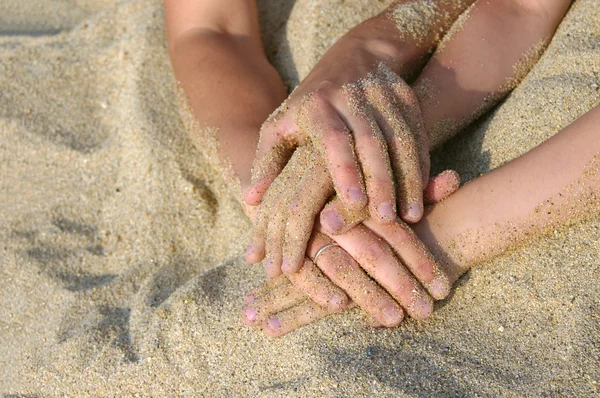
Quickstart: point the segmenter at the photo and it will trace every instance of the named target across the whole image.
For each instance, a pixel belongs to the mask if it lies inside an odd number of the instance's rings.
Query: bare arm
[[[515,245],[521,244],[548,231],[587,216],[597,217],[600,206],[600,110],[599,105],[549,140],[529,152],[486,175],[467,184],[443,202],[431,208],[415,227],[417,235],[431,251],[453,282],[464,272],[479,262],[489,259]],[[299,296],[295,305],[281,302],[270,297],[270,313],[265,314],[264,330],[268,335],[279,336],[332,313]],[[365,225],[394,248],[402,245],[397,238],[405,230],[400,225],[382,226],[368,220]],[[297,290],[291,285],[279,289],[278,295]],[[345,250],[352,250],[343,240],[337,240]],[[255,305],[261,305],[262,296],[257,296]],[[352,235],[342,234],[346,240]],[[268,290],[263,295],[267,297]]]
[[[261,41],[255,0],[165,0],[165,9],[169,50],[174,72],[184,91],[194,116],[200,125],[201,131],[192,131],[192,139],[201,151],[214,143],[210,140],[216,140],[224,174],[231,165],[233,169],[233,177],[243,185],[249,183],[251,166],[261,124],[267,117],[285,98],[286,90],[277,72],[269,63],[264,54]],[[213,132],[212,136],[206,132]]]
[[[522,156],[466,185],[445,201],[434,207],[416,229],[419,235],[456,278],[473,265],[497,254],[516,244],[589,214],[597,214],[600,204],[600,106],[598,106],[541,145]]]

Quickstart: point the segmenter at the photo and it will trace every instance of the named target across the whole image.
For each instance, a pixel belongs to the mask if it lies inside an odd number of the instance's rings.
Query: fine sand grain
[[[600,227],[597,217],[572,225],[478,267],[461,279],[451,297],[438,305],[432,318],[422,323],[408,321],[395,330],[366,329],[361,311],[353,310],[302,329],[282,339],[272,340],[240,323],[240,313],[244,292],[264,281],[263,268],[246,266],[241,258],[251,225],[211,161],[202,157],[189,140],[177,109],[177,92],[166,52],[161,0],[93,1],[3,0],[0,11],[0,396],[262,396],[285,397],[328,396],[460,397],[469,396],[565,396],[592,397],[600,394]],[[536,146],[597,104],[600,97],[600,13],[596,0],[577,0],[540,61],[504,103],[475,127],[436,152],[434,168],[453,167],[468,181]],[[291,86],[303,78],[328,47],[348,28],[383,9],[390,1],[356,0],[261,0],[260,5],[268,54]]]

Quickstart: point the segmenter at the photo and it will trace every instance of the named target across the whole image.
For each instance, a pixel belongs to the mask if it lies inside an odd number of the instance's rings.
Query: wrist
[[[353,41],[359,43],[361,47],[383,62],[395,72],[404,78],[414,75],[422,66],[426,59],[426,53],[409,42],[404,40],[400,40],[397,29],[395,25],[385,12],[358,25],[347,33],[342,40]]]

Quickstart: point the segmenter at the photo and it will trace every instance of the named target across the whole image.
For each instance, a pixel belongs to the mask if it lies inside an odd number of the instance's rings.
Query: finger
[[[344,100],[334,104],[353,133],[356,153],[361,166],[365,182],[368,200],[368,205],[370,213],[375,220],[384,223],[394,222],[396,218],[396,207],[395,188],[385,139],[376,122],[372,110],[360,88],[356,85],[349,84],[344,86]]]
[[[345,308],[350,300],[346,294],[338,287],[336,286],[327,278],[321,272],[310,259],[306,259],[302,268],[296,273],[289,276],[290,281],[300,290],[304,292],[308,297],[321,307],[326,308],[331,311],[337,312]]]
[[[258,209],[254,222],[252,232],[250,239],[250,243],[245,253],[245,260],[250,264],[255,264],[261,261],[265,258],[266,249],[265,245],[268,225],[268,215],[270,211],[270,207],[266,204],[262,204]]]
[[[281,276],[269,279],[259,286],[248,291],[244,299],[244,304],[248,304],[256,299],[265,295],[272,290],[282,286],[288,286],[291,288],[293,288],[291,283],[286,276]]]
[[[437,300],[443,299],[449,294],[451,286],[446,272],[438,265],[433,256],[425,245],[416,235],[409,226],[400,221],[396,223],[388,225],[381,225],[369,220],[365,220],[364,225],[381,238],[388,243],[402,262],[418,280],[423,287]]]
[[[374,105],[374,112],[376,120],[387,141],[392,165],[397,185],[397,198],[399,205],[401,217],[408,222],[418,222],[423,215],[423,182],[416,141],[407,124],[404,120],[398,109],[394,106],[392,96],[385,88],[375,84],[365,86],[365,92]]]
[[[369,217],[369,212],[367,208],[357,211],[353,211],[346,209],[342,202],[336,197],[326,205],[320,214],[320,223],[324,230],[329,234],[335,235],[345,233],[353,227]]]
[[[277,211],[270,212],[266,238],[265,243],[266,252],[265,269],[268,276],[272,278],[282,274],[282,248],[284,240],[287,217],[289,213],[284,202],[282,208],[280,206]]]
[[[398,326],[404,317],[404,312],[398,303],[387,292],[368,276],[355,260],[341,247],[331,247],[320,253],[316,264],[329,279],[347,293],[350,298],[380,324],[390,327]],[[323,245],[311,241],[309,245],[309,253],[316,253]]]
[[[313,152],[308,161],[302,180],[298,186],[294,197],[291,201],[288,211],[289,216],[285,230],[285,237],[283,245],[283,261],[282,268],[285,273],[289,275],[298,271],[303,264],[307,243],[312,233],[315,219],[327,200],[334,192],[330,176],[319,155]]]
[[[437,176],[430,179],[429,182],[424,191],[424,202],[427,204],[434,204],[440,202],[458,190],[460,186],[460,178],[457,172],[452,170],[445,170]]]
[[[298,168],[307,163],[311,150],[306,147],[300,147],[294,154],[290,160],[289,164],[274,181],[265,196],[263,203],[259,207],[254,224],[251,239],[251,243],[245,254],[246,261],[252,264],[260,261],[265,257],[267,242],[277,241],[278,237],[276,228],[272,226],[272,233],[274,237],[270,238],[268,233],[271,219],[274,214],[285,218],[289,202],[294,193],[294,189],[298,184],[301,177],[297,172]],[[267,270],[274,274],[278,274],[277,269],[280,269],[281,259],[281,255],[278,255],[279,262],[275,263],[272,261],[267,264]],[[273,250],[281,250],[281,238],[279,245],[271,244],[269,248]],[[280,218],[276,219],[281,222]]]
[[[388,292],[392,297],[398,301],[411,317],[420,320],[429,316],[433,308],[433,300],[406,267],[402,265],[389,246],[366,227],[362,225],[358,225],[343,235],[339,235],[332,237],[347,253],[357,261],[364,270]]]
[[[244,306],[242,317],[243,322],[250,326],[258,324],[271,315],[292,307],[306,300],[306,295],[301,291],[292,285],[282,285],[278,286],[258,297]]]
[[[260,131],[260,137],[255,157],[253,162],[251,183],[249,187],[245,190],[243,198],[246,204],[253,206],[260,204],[264,195],[271,184],[284,168],[298,143],[297,138],[297,126],[294,122],[292,116],[292,112],[288,111],[285,102],[279,109],[275,111],[263,125]]]
[[[350,209],[362,209],[367,203],[362,174],[358,166],[356,157],[354,153],[354,145],[348,128],[330,103],[327,95],[322,91],[317,91],[308,97],[300,109],[297,119],[298,125],[308,133],[314,146],[322,156],[331,175],[336,192],[344,204]]]
[[[384,79],[390,82],[391,89],[395,95],[395,105],[400,111],[405,121],[416,140],[417,147],[422,178],[423,188],[427,185],[429,179],[430,169],[429,139],[424,130],[424,125],[419,103],[417,97],[409,85],[395,73],[385,66],[381,66],[379,70],[385,76]]]
[[[332,312],[324,308],[309,300],[302,302],[302,303],[268,318],[268,319],[263,322],[263,329],[264,333],[271,337],[279,337],[284,335],[303,326],[317,321],[332,313]]]

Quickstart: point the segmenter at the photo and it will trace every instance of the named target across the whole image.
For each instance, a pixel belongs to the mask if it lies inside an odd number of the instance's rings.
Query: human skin
[[[540,53],[537,47],[551,36],[568,8],[569,1],[555,2],[544,14],[534,8],[515,8],[514,4],[489,2],[476,3],[470,11],[469,17],[427,64],[415,83],[415,90],[421,97],[425,128],[434,143],[439,144],[483,111],[494,105],[529,69]],[[354,257],[360,268],[350,266],[343,277],[328,265],[317,264],[324,274],[345,291],[356,302],[374,316],[387,308],[398,308],[388,301],[393,297],[412,317],[423,319],[431,308],[432,299],[441,299],[449,292],[450,284],[444,273],[420,242],[407,232],[407,227],[397,221],[390,226],[396,235],[392,243],[379,240],[379,234],[364,226],[355,231],[336,236],[365,219],[369,213],[348,210],[337,197],[322,211],[320,219],[325,231]],[[265,251],[279,259],[288,236],[310,235],[312,220],[305,215],[319,213],[323,202],[318,199],[320,187],[329,186],[329,195],[333,190],[330,177],[317,162],[312,161],[305,171],[291,163],[296,180],[286,177],[285,185],[294,188],[298,193],[282,191],[278,184],[264,199],[258,214],[257,229],[268,225],[270,239],[256,242],[252,256]],[[371,290],[349,289],[365,280],[366,275],[372,277],[388,294],[371,294]],[[267,273],[274,278],[280,272],[275,260],[268,258],[266,262]],[[437,126],[447,120],[453,120],[453,130],[441,131]],[[284,206],[278,207],[270,200],[271,196]],[[254,307],[250,304],[244,311],[254,311]],[[256,318],[248,324],[255,324],[260,320]],[[263,216],[269,223],[260,223]],[[407,268],[415,279],[406,273]],[[465,53],[471,56],[465,61]],[[417,295],[407,294],[414,290]],[[423,298],[421,305],[415,305]],[[288,220],[284,215],[289,212]]]
[[[413,226],[416,234],[432,252],[452,282],[474,265],[498,255],[510,247],[524,243],[554,229],[586,216],[597,214],[600,209],[600,141],[599,137],[600,109],[599,105],[553,137],[524,155],[465,185],[444,201],[428,209],[423,219]],[[293,301],[283,306],[280,298],[298,290],[293,285],[273,281],[271,285],[279,283],[276,293],[270,286],[263,286],[250,292],[246,300],[247,305],[269,307],[269,311],[263,311],[262,328],[267,335],[280,336],[329,315],[328,311],[297,293]],[[384,226],[368,219],[363,224],[352,229],[367,228],[393,246],[396,235],[393,224]],[[347,232],[344,238],[335,241],[352,255],[356,242]]]
[[[190,131],[192,140],[202,152],[210,143],[210,139],[216,138],[221,159],[222,170],[225,177],[239,181],[243,190],[250,180],[250,167],[260,125],[270,112],[284,99],[284,88],[280,78],[266,60],[260,42],[254,1],[238,0],[234,8],[217,1],[182,1],[166,0],[165,5],[169,50],[175,75],[183,88],[194,116],[200,124],[201,129]],[[349,299],[346,294],[322,275],[319,269],[311,266],[309,258],[302,270],[289,278],[300,286],[316,301],[329,308],[342,309]],[[330,251],[321,256],[321,266],[337,264],[342,256],[346,264],[354,262],[344,251],[335,257]],[[322,234],[315,233],[309,243],[317,249],[332,241]],[[401,319],[402,310],[398,308],[392,321],[380,319],[383,324],[396,325]],[[201,133],[204,127],[216,127],[216,137],[208,137]],[[380,303],[367,303],[365,308],[382,313],[379,309],[387,306]],[[389,297],[387,304],[398,307],[397,303]],[[386,292],[375,286],[383,297]],[[252,209],[246,208],[251,218]]]
[[[260,43],[254,3],[249,0],[239,1],[233,13],[231,7],[217,1],[181,2],[167,0],[165,3],[170,54],[177,79],[181,82],[195,116],[202,126],[217,127],[219,148],[225,164],[231,164],[235,178],[240,180],[242,188],[249,185],[249,170],[253,155],[247,150],[256,144],[260,124],[285,96],[280,78],[264,57]],[[319,269],[306,258],[300,273],[289,276],[291,281],[304,289],[312,299],[321,305],[336,310],[343,308],[348,301],[347,295],[321,274]],[[382,324],[389,326],[397,325],[402,318],[402,310],[389,294],[377,285],[372,286],[380,300],[369,300],[364,297],[364,293],[347,284],[345,288],[353,290],[353,300],[362,304],[364,309]],[[344,251],[328,250],[319,259],[319,268],[331,270],[345,258],[344,263],[352,266],[352,280],[361,281],[366,277],[360,266]],[[410,286],[415,280],[392,254],[381,259],[382,266],[404,272],[404,282],[398,286]],[[313,255],[318,248],[332,241],[324,235],[316,232],[309,243],[309,255]],[[407,266],[411,271],[424,264],[429,268],[418,274],[431,276],[435,274],[435,265],[433,261],[418,261]],[[426,318],[431,308],[431,298],[418,312],[412,307],[407,310],[418,319]],[[192,137],[202,151],[204,137]],[[384,309],[395,307],[395,313],[385,318]],[[412,248],[422,250],[422,244],[414,241]],[[382,286],[392,286],[391,280],[382,280]],[[415,240],[407,232],[405,244]],[[426,285],[432,280],[419,280]],[[434,298],[441,298],[445,294],[436,294]],[[449,285],[440,289],[447,292]],[[385,253],[391,253],[389,246]]]
[[[274,145],[282,140],[277,134],[296,139],[298,127],[319,132],[337,144],[319,151],[329,171],[329,177],[306,170],[305,179],[312,189],[288,184],[295,193],[272,195],[264,200],[262,212],[284,215],[278,218],[266,217],[257,220],[247,260],[253,264],[266,257],[270,276],[276,276],[281,270],[289,275],[299,269],[315,219],[335,190],[338,198],[321,212],[321,221],[330,233],[341,233],[368,216],[383,224],[396,220],[395,211],[387,219],[378,212],[382,203],[388,203],[394,185],[398,185],[398,197],[403,220],[416,221],[421,217],[407,217],[411,202],[420,210],[424,186],[416,171],[418,162],[408,160],[414,167],[406,165],[392,169],[379,163],[399,158],[410,159],[407,155],[413,146],[407,138],[396,133],[397,142],[386,141],[388,146],[363,127],[369,123],[352,123],[357,117],[349,114],[347,103],[361,103],[376,110],[381,130],[394,125],[410,126],[414,136],[438,146],[502,99],[527,72],[537,59],[568,8],[570,0],[557,0],[550,2],[478,1],[468,12],[468,17],[454,28],[450,38],[442,42],[443,47],[431,58],[413,86],[414,92],[396,75],[411,69],[411,64],[417,63],[419,49],[432,48],[436,44],[432,38],[424,42],[408,36],[399,41],[395,24],[390,24],[389,12],[396,4],[382,14],[356,27],[333,46],[286,102],[285,112],[263,126],[256,162],[261,163],[264,157],[277,164],[263,165],[255,169],[253,179],[270,182],[274,171],[278,171],[285,159],[285,150],[281,157],[263,155]],[[343,209],[356,213],[359,207],[348,205],[348,200],[339,194],[341,184],[335,180],[356,181],[344,173],[354,170],[355,159],[343,152],[349,138],[342,125],[332,126],[342,118],[354,132],[355,149],[366,178],[369,203],[362,217],[355,217],[349,223]],[[387,88],[369,86],[369,89],[349,94],[343,88],[370,73]],[[393,115],[377,109],[380,103],[389,104],[389,95],[385,90],[397,93],[394,107],[404,111],[404,123]],[[386,58],[365,54],[364,48],[380,46],[383,41],[397,50]],[[429,176],[428,152],[420,167]],[[378,59],[391,66],[381,71]],[[358,49],[353,49],[358,36],[363,40]],[[303,107],[311,109],[308,122]],[[373,25],[377,27],[377,40],[373,39]],[[296,105],[304,98],[310,98],[302,106]],[[347,138],[334,138],[338,132]],[[397,178],[390,184],[389,175]],[[353,64],[359,64],[358,68],[347,68]],[[325,147],[313,143],[317,149]],[[371,140],[362,140],[366,134]],[[369,115],[368,109],[361,114]]]

